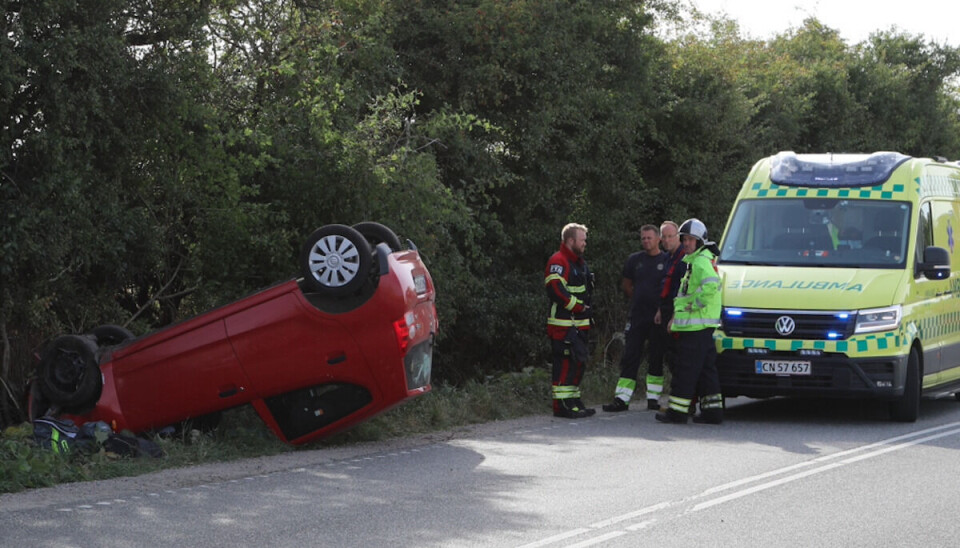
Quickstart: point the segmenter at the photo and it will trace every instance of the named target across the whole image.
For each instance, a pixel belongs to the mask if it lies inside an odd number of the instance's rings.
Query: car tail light
[[[397,339],[398,345],[401,355],[406,354],[410,344],[411,340],[415,334],[415,332],[411,327],[414,322],[414,317],[412,312],[407,312],[404,317],[394,322],[394,328]]]

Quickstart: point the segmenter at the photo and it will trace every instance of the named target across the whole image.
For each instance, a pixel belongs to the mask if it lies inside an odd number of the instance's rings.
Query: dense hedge
[[[852,45],[813,19],[769,42],[745,40],[729,22],[677,17],[675,2],[498,0],[351,2],[315,0],[5,0],[0,43],[0,340],[2,351],[0,425],[19,420],[23,383],[37,349],[51,336],[117,322],[140,334],[205,310],[296,273],[295,255],[302,238],[318,225],[377,220],[418,243],[436,281],[442,326],[436,373],[454,384],[494,371],[515,371],[544,361],[542,267],[569,220],[590,226],[588,257],[599,276],[598,315],[601,342],[622,325],[624,306],[616,288],[622,259],[637,246],[636,231],[642,224],[698,216],[719,236],[736,190],[753,161],[777,151],[895,151],[959,158],[958,50],[899,33],[879,32],[866,42]],[[666,20],[676,31],[663,39]]]

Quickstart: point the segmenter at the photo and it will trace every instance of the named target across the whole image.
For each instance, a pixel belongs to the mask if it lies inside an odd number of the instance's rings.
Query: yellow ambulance
[[[940,396],[960,392],[960,259],[955,252],[960,225],[960,166],[888,151],[869,154],[799,154],[785,151],[756,163],[736,199],[722,241],[718,265],[722,276],[723,324],[715,334],[718,353],[717,364],[724,396],[794,396],[872,398],[889,402],[891,419],[911,422],[918,419],[920,396]]]

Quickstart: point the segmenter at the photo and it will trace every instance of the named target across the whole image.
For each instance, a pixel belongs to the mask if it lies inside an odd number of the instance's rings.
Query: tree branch
[[[124,328],[128,326],[145,310],[151,305],[160,299],[165,291],[174,281],[176,279],[180,269],[183,264],[184,260],[182,257],[174,272],[164,286],[153,296],[129,319],[123,324]]]

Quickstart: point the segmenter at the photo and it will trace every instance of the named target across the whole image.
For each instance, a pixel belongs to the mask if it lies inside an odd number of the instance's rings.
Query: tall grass
[[[63,456],[38,447],[33,441],[31,425],[26,423],[8,428],[0,434],[0,494],[64,483],[138,475],[164,469],[342,445],[360,442],[381,440],[551,412],[550,372],[547,364],[539,367],[528,367],[519,372],[502,373],[456,387],[441,383],[435,385],[430,393],[412,400],[348,431],[303,447],[292,447],[277,440],[249,405],[224,412],[221,424],[213,433],[203,434],[196,430],[188,430],[173,436],[154,438],[166,455],[161,458],[121,458],[103,450],[90,454],[74,454]],[[592,404],[609,401],[620,370],[610,356],[599,348],[594,363],[589,365],[581,386],[585,402]]]

